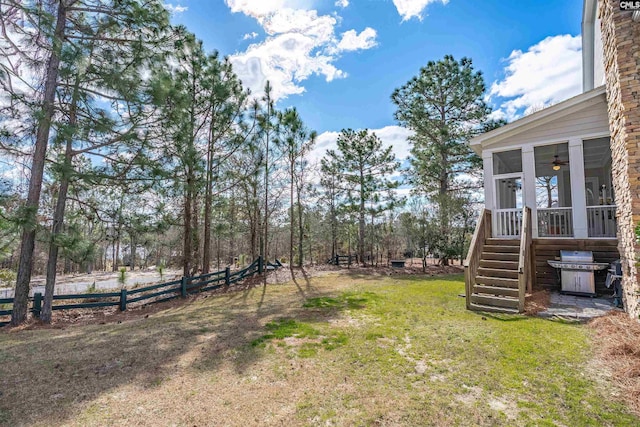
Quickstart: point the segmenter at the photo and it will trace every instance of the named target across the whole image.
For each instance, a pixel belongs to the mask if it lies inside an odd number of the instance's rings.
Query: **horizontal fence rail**
[[[131,289],[124,288],[117,292],[59,295],[53,295],[54,304],[51,310],[62,310],[113,307],[118,307],[120,311],[125,311],[130,304],[146,301],[143,305],[162,302],[181,297],[186,299],[187,295],[214,290],[240,282],[257,274],[262,274],[265,268],[262,258],[259,257],[244,269],[231,272],[230,266],[224,270],[192,277],[182,277],[181,279],[139,288]],[[10,322],[1,318],[12,314],[14,298],[0,299],[0,327]],[[31,311],[34,317],[39,318],[42,310],[43,294],[37,293],[28,299],[31,304]],[[276,259],[275,263],[266,263],[270,269],[277,269],[283,265]]]
[[[354,254],[355,255],[336,255],[332,258],[329,261],[330,264],[337,265],[337,266],[344,265],[350,265],[353,263],[357,263],[358,261],[358,256]]]

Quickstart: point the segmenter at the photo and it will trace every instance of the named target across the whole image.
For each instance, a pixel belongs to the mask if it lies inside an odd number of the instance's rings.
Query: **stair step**
[[[517,314],[520,312],[516,309],[509,308],[503,307],[499,307],[487,306],[480,304],[475,304],[470,304],[470,309],[474,311],[492,312],[497,313],[513,314]]]
[[[519,246],[501,245],[494,245],[486,244],[483,249],[487,252],[498,253],[505,253],[518,254],[519,252]]]
[[[471,303],[481,305],[492,307],[509,308],[517,310],[519,305],[519,301],[517,298],[507,297],[491,296],[487,295],[471,294]]]
[[[508,278],[504,278],[484,276],[477,276],[474,283],[482,285],[496,286],[508,288],[513,288],[518,289],[519,286],[518,279]]]
[[[518,279],[518,271],[503,269],[492,268],[480,267],[477,272],[479,276],[484,276],[500,278],[505,278]]]
[[[481,259],[484,260],[490,260],[513,261],[519,261],[519,253],[500,253],[486,252],[482,252]]]
[[[515,239],[508,239],[492,238],[488,238],[484,240],[486,245],[508,246],[514,246],[519,247],[520,245],[520,240],[519,238]]]
[[[519,261],[489,260],[481,259],[479,266],[481,267],[492,268],[517,271],[518,269]]]
[[[499,287],[495,286],[491,286],[475,285],[473,291],[474,293],[483,294],[488,294],[496,296],[501,296],[499,295],[510,297],[519,297],[519,290],[516,288]]]

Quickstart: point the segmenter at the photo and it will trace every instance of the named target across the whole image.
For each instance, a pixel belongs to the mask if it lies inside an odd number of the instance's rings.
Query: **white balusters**
[[[616,219],[616,205],[604,205],[600,206],[587,206],[587,218],[589,237],[616,237],[617,226]]]
[[[538,233],[540,237],[573,237],[573,230],[572,207],[563,207],[561,208],[537,208],[538,226]]]
[[[522,224],[522,209],[498,209],[494,211],[495,215],[495,237],[519,237]]]

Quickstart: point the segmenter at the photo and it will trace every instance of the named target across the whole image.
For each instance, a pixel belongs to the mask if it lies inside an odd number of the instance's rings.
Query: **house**
[[[558,282],[556,272],[546,261],[558,257],[561,249],[593,251],[596,261],[609,262],[619,258],[623,261],[625,308],[637,318],[636,242],[634,228],[640,221],[640,45],[640,13],[622,10],[618,0],[585,0],[583,11],[583,93],[568,100],[536,112],[471,140],[470,147],[483,158],[485,208],[478,223],[465,265],[468,309],[516,312],[524,309],[525,292],[546,287],[555,288]],[[602,292],[605,274],[596,276],[596,288]]]

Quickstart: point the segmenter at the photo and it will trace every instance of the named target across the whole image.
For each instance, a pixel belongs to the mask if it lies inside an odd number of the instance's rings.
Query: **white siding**
[[[603,45],[602,38],[602,34],[600,24],[600,20],[598,17],[595,22],[594,35],[594,87],[598,87],[605,84],[604,59]]]
[[[572,138],[600,134],[605,134],[609,132],[609,125],[608,121],[607,108],[604,95],[598,98],[598,102],[586,108],[574,113],[567,115],[546,123],[530,128],[514,134],[505,140],[492,144],[486,145],[482,148],[492,150],[510,147],[515,148],[528,144],[558,142],[567,141]]]

